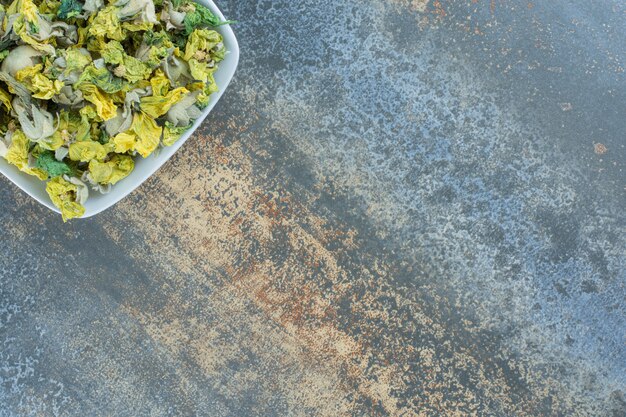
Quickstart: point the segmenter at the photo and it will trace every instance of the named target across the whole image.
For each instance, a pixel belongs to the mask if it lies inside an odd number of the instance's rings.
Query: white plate
[[[93,216],[114,205],[138,187],[164,164],[185,142],[194,132],[208,115],[224,93],[234,74],[238,64],[239,56],[239,49],[236,37],[228,24],[215,29],[223,36],[225,46],[228,52],[214,75],[219,91],[211,95],[208,106],[204,109],[201,117],[196,120],[191,128],[185,132],[173,146],[161,148],[159,155],[152,155],[145,159],[138,156],[135,160],[135,168],[130,175],[112,187],[110,193],[104,195],[90,189],[90,196],[85,205],[85,213],[83,218]],[[33,176],[20,172],[15,166],[8,164],[4,158],[0,157],[0,172],[20,188],[36,200],[57,213],[61,213],[52,203],[45,190],[46,183]],[[216,15],[225,20],[221,12],[211,0],[197,0],[198,3],[207,7]]]

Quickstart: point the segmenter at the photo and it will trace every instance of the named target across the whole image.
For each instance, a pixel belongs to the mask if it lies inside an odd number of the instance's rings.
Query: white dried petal
[[[24,68],[30,67],[35,65],[41,61],[42,52],[38,51],[29,45],[21,45],[11,50],[0,66],[0,71],[4,72],[14,77],[18,71]]]
[[[77,186],[76,198],[76,202],[83,206],[88,199],[89,195],[89,191],[87,186],[84,182],[79,179],[75,177],[70,177],[67,175],[63,175],[64,179]]]
[[[58,161],[63,161],[63,159],[69,154],[69,150],[67,147],[63,147],[63,146],[55,150],[55,159]]]

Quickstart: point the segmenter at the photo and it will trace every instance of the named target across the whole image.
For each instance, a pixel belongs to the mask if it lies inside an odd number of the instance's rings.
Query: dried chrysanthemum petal
[[[12,102],[13,108],[13,112],[17,114],[17,118],[24,133],[28,138],[34,142],[40,142],[52,136],[56,130],[54,116],[50,113],[33,104],[29,105],[25,105],[21,99],[16,97]]]
[[[152,0],[119,0],[114,4],[118,7],[121,7],[118,13],[121,20],[133,20],[136,22],[144,22],[154,24],[158,23],[156,16],[155,6]]]
[[[125,155],[115,155],[105,162],[93,160],[89,163],[89,170],[91,178],[96,182],[102,184],[114,184],[123,179],[131,173],[134,168],[134,163],[132,157]]]
[[[2,103],[7,111],[11,111],[12,109],[11,100],[11,96],[4,89],[0,88],[0,103]]]
[[[178,141],[184,132],[189,129],[190,126],[186,126],[178,127],[174,126],[171,122],[165,122],[165,125],[163,129],[163,133],[162,144],[165,146],[171,146],[177,141]]]
[[[151,154],[157,147],[160,141],[162,132],[162,128],[156,124],[155,119],[141,112],[139,112],[134,114],[132,129],[136,133],[137,139],[134,149],[136,151],[145,158]]]
[[[64,222],[73,218],[80,217],[84,214],[85,210],[84,206],[79,201],[78,186],[64,178],[59,176],[49,181],[46,187],[46,191],[54,204],[61,211]]]
[[[18,71],[15,76],[16,80],[26,86],[26,87],[32,94],[34,98],[48,100],[60,92],[61,88],[64,86],[63,82],[56,80],[52,80],[43,74],[42,75],[43,66],[41,63],[34,66],[24,68]]]
[[[10,139],[11,143],[6,150],[4,157],[9,163],[14,165],[21,171],[30,175],[33,175],[42,180],[46,180],[48,178],[48,174],[44,171],[42,169],[30,167],[28,162],[29,156],[29,150],[30,146],[29,141],[25,134],[21,130],[17,130],[11,133]]]
[[[118,41],[109,41],[100,52],[106,63],[116,65],[119,72],[115,75],[123,78],[132,83],[149,78],[152,71],[148,66],[138,59],[125,53],[123,46]]]
[[[201,112],[195,105],[197,98],[201,91],[197,91],[186,94],[186,96],[168,110],[166,116],[167,120],[174,126],[180,127],[181,126],[188,126],[192,120],[198,118],[201,114]]]
[[[107,155],[107,151],[105,147],[98,142],[89,140],[88,141],[76,142],[69,145],[69,158],[73,161],[88,162],[92,160],[100,160],[104,159]]]
[[[167,113],[171,107],[182,100],[189,92],[185,87],[180,87],[168,92],[164,95],[154,95],[142,98],[140,102],[140,107],[142,111],[153,118],[157,118]]]
[[[97,13],[89,28],[89,33],[96,37],[102,37],[106,36],[110,39],[121,41],[125,40],[125,35],[122,29],[120,20],[118,14],[118,8],[114,6],[108,6]]]
[[[114,152],[119,153],[125,153],[133,150],[134,149],[137,138],[134,132],[122,132],[110,139],[109,143],[112,143],[114,147]]]
[[[106,121],[116,116],[116,111],[117,107],[109,96],[98,88],[96,85],[89,83],[82,83],[79,87],[85,99],[95,105],[99,116]]]

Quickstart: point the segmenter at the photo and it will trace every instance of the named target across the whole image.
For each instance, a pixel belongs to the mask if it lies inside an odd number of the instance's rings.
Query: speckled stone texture
[[[0,183],[0,416],[582,416],[619,417],[626,415],[626,78],[626,4],[619,0],[571,1],[288,0],[228,1],[217,4],[236,24],[243,57],[234,83],[200,130],[161,171],[118,205],[93,219],[66,223],[1,178]]]

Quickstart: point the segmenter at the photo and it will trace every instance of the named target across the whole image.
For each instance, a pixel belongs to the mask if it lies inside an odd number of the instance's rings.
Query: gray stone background
[[[0,416],[467,416],[626,416],[626,174],[626,83],[626,5],[623,1],[403,0],[279,0],[225,1],[217,3],[228,17],[235,20],[243,57],[233,84],[203,126],[163,169],[117,206],[94,218],[66,223],[2,178],[0,182]]]

